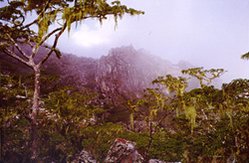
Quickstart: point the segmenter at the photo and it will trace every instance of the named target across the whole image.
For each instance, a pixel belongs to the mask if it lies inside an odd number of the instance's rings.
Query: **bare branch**
[[[15,41],[8,33],[7,35],[8,37],[17,49],[20,53],[21,55],[27,59],[29,59],[29,57],[22,49]]]
[[[32,25],[38,22],[38,18],[36,19],[30,23],[20,28],[23,29],[28,28]],[[40,15],[40,14],[39,13],[39,15]]]
[[[3,50],[6,54],[15,59],[23,63],[29,67],[32,67],[32,63],[31,65],[29,61],[25,61],[24,59],[20,57],[16,54],[10,50],[6,48],[6,49]]]
[[[62,34],[65,30],[67,26],[67,22],[65,22],[59,33],[55,35],[54,43],[52,47],[51,48],[51,49],[47,54],[41,61],[40,63],[39,61],[39,65],[45,63],[43,62],[47,62],[46,61],[55,50],[56,46],[57,46],[58,40]]]
[[[63,29],[62,28],[62,27],[58,28],[57,28],[52,31],[43,37],[41,41],[35,46],[34,46],[32,50],[32,54],[31,57],[34,58],[38,51],[41,45],[50,37],[57,32]]]
[[[42,38],[41,42],[37,45],[42,45],[48,38],[58,31],[62,30],[62,27],[55,29]]]

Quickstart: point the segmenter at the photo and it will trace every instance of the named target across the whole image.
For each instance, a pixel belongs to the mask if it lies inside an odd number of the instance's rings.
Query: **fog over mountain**
[[[193,67],[190,63],[183,61],[178,64],[173,64],[169,61],[153,56],[142,50],[138,50],[131,46],[124,46],[116,48],[112,48],[109,53],[97,59],[85,57],[79,57],[75,55],[63,53],[62,58],[58,59],[54,54],[43,67],[43,74],[49,74],[60,77],[60,84],[66,85],[70,85],[78,87],[87,87],[99,91],[105,96],[109,96],[116,94],[127,96],[138,96],[145,88],[152,87],[152,83],[151,82],[159,76],[170,74],[176,76],[182,75],[180,70]],[[0,54],[0,59],[1,71],[6,72],[13,72],[27,75],[32,72],[30,69],[15,60],[4,54]],[[189,86],[191,88],[198,87],[198,81],[191,79]],[[38,57],[43,55],[46,49],[41,48]],[[23,47],[28,54],[31,49]]]
[[[69,35],[65,33],[59,45],[60,49],[66,52],[75,54],[79,56],[85,56],[97,58],[107,54],[109,50],[114,47],[132,45],[137,49],[144,49],[148,51],[153,55],[158,56],[175,64],[182,60],[188,61],[196,66],[202,66],[206,68],[223,68],[228,71],[221,77],[224,81],[228,82],[233,79],[238,78],[249,78],[248,70],[249,66],[248,62],[240,59],[240,56],[248,51],[249,47],[249,10],[249,0],[155,0],[137,0],[131,1],[121,1],[131,7],[146,11],[144,15],[131,17],[126,15],[120,20],[116,29],[114,29],[115,24],[112,18],[104,21],[102,25],[94,21],[86,21],[76,28],[73,28]]]

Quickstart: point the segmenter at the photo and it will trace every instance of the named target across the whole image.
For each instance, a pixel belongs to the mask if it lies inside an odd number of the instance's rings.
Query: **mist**
[[[137,49],[143,49],[154,55],[170,61],[176,64],[181,61],[186,61],[197,67],[212,68],[223,68],[227,71],[222,77],[223,81],[228,82],[233,79],[238,78],[249,78],[248,67],[249,69],[249,62],[241,59],[241,55],[247,52],[249,48],[249,13],[248,9],[249,5],[249,1],[245,0],[221,0],[217,1],[203,0],[199,1],[195,0],[187,0],[183,1],[177,0],[155,0],[153,1],[146,0],[142,1],[133,1],[125,2],[128,6],[145,11],[144,15],[130,17],[125,15],[118,23],[118,25],[115,29],[115,24],[113,18],[108,18],[102,25],[94,20],[89,20],[84,22],[76,28],[72,29],[71,34],[65,33],[60,41],[59,47],[62,51],[80,56],[84,56],[98,58],[103,55],[107,55],[110,49],[116,47],[132,45]]]

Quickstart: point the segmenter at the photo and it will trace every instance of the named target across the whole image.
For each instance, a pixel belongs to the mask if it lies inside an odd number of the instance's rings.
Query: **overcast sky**
[[[81,26],[76,29],[72,30],[68,38],[68,34],[64,34],[58,47],[63,51],[75,54],[81,56],[85,56],[98,57],[102,55],[106,55],[110,48],[122,46],[132,45],[137,49],[142,48],[154,55],[167,59],[173,63],[177,63],[183,59],[197,66],[203,66],[206,68],[223,68],[228,71],[223,77],[225,81],[236,78],[249,78],[249,61],[241,60],[240,56],[249,50],[249,0],[125,0],[125,4],[131,7],[145,11],[145,15],[135,16],[125,16],[118,24],[118,28],[114,31],[114,21],[110,19],[104,22],[102,26],[96,21],[84,21]]]

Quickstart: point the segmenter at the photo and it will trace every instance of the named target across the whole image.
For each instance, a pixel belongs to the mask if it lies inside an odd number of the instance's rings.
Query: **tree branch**
[[[10,50],[6,48],[7,49],[5,49],[2,51],[11,57],[21,62],[29,67],[33,67],[32,66],[29,62],[30,61],[25,61],[25,60],[14,53]]]
[[[49,6],[49,5],[51,1],[52,0],[48,0],[43,10],[41,11],[37,17],[37,19],[36,19],[24,26],[19,29],[22,29],[29,28],[29,27],[38,22],[39,18],[43,15]]]
[[[22,49],[15,41],[8,33],[7,35],[11,41],[20,53],[21,55],[27,59],[29,59],[29,57]]]
[[[57,32],[63,29],[62,28],[62,27],[58,28],[57,28],[52,31],[43,37],[41,41],[35,46],[32,48],[32,53],[31,57],[34,58],[38,51],[41,45],[50,37]]]
[[[35,20],[28,24],[20,28],[20,29],[24,29],[29,27],[34,24],[38,22],[38,19],[35,19]],[[40,14],[39,13],[39,15],[40,15]]]
[[[58,42],[59,37],[60,37],[65,30],[67,26],[67,22],[66,21],[58,34],[57,33],[55,37],[53,47],[52,45],[51,49],[47,54],[39,63],[39,65],[45,63],[43,62],[47,62],[46,61],[55,50],[56,47]]]
[[[62,27],[55,29],[42,38],[41,42],[37,45],[42,45],[48,38],[58,31],[62,30]]]

